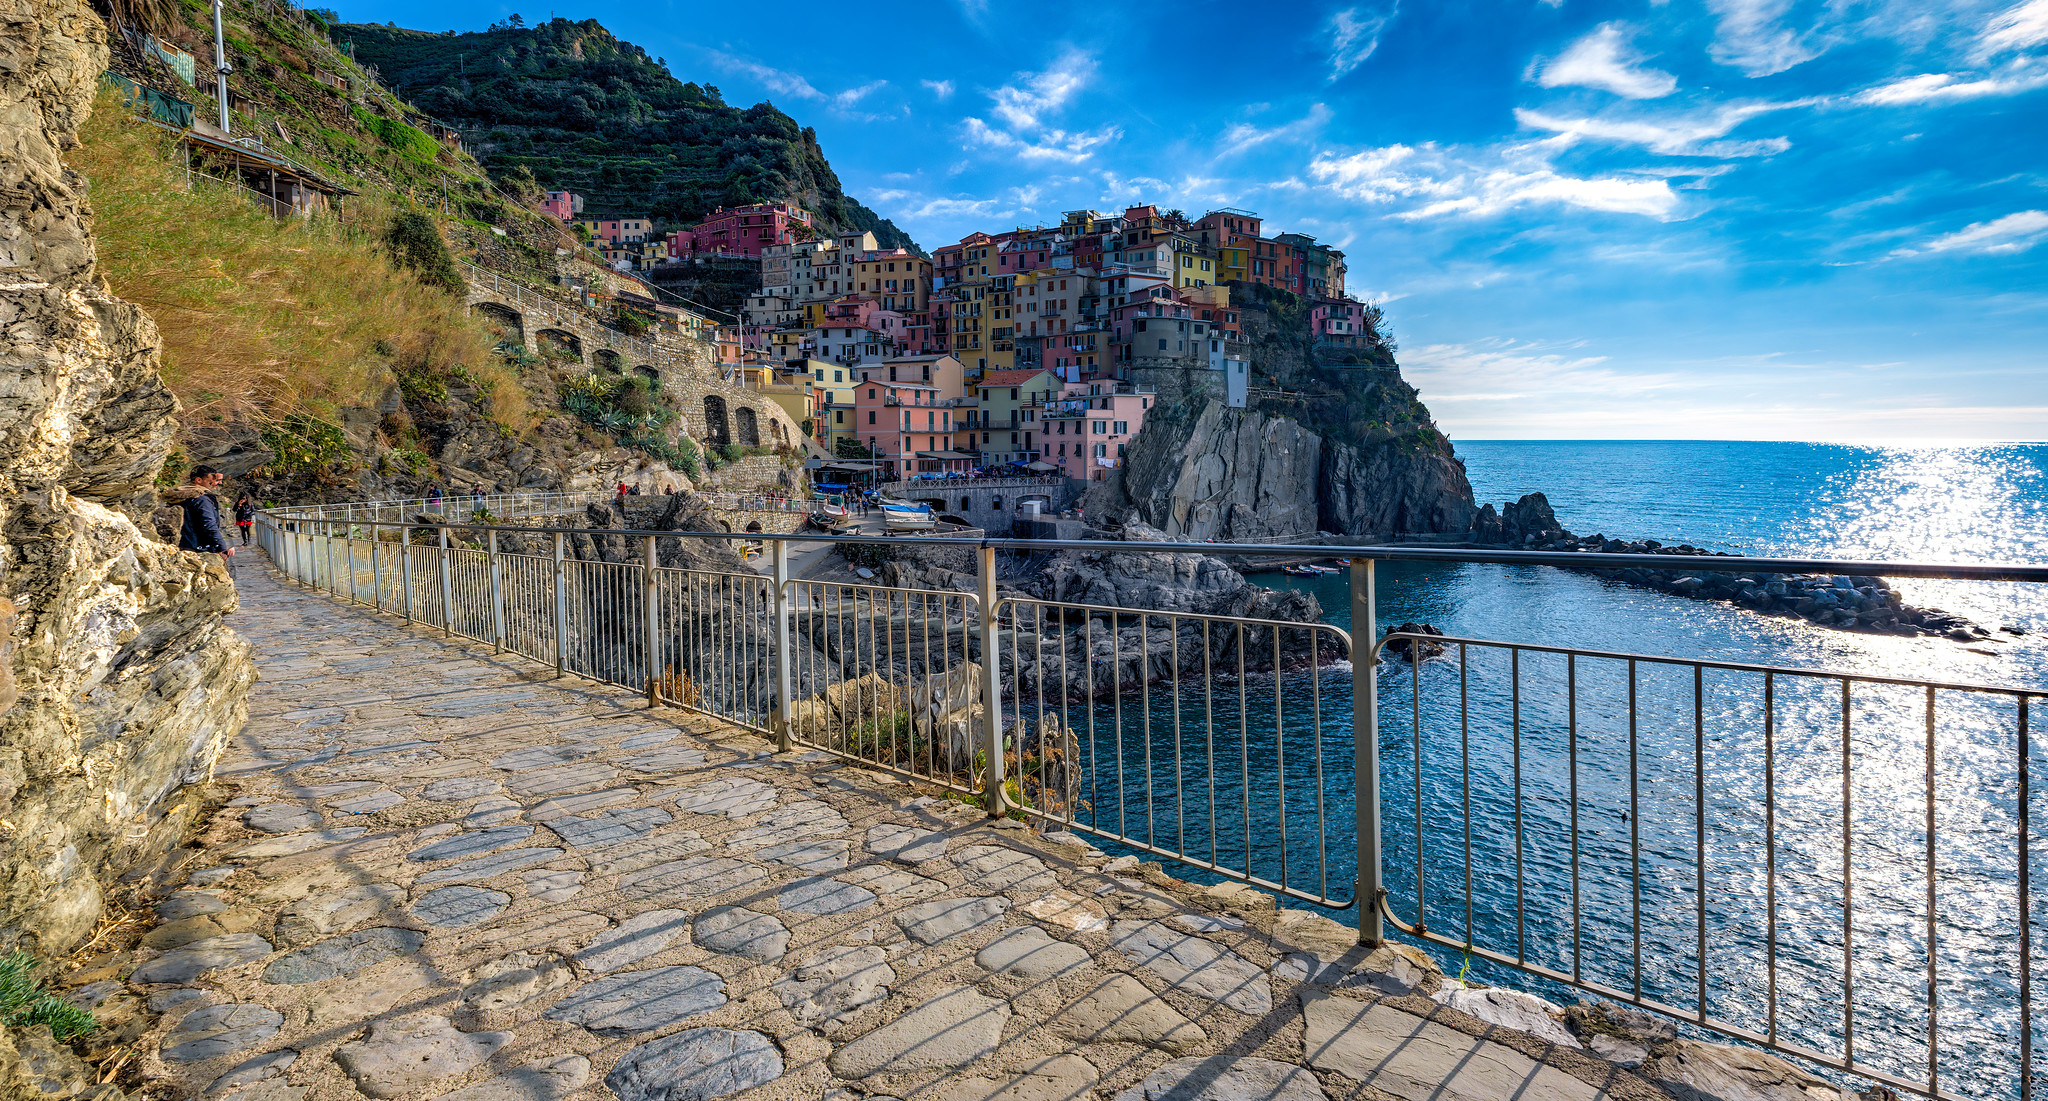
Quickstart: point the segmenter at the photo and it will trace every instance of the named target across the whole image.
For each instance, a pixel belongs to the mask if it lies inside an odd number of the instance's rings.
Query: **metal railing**
[[[761,732],[783,748],[802,746],[977,796],[985,807],[1126,845],[1308,903],[1357,910],[1361,941],[1375,944],[1395,932],[1868,1080],[1931,1097],[2035,1097],[2034,929],[2045,903],[2035,897],[2031,705],[2048,690],[1402,633],[1378,636],[1375,563],[1386,560],[1609,568],[1669,566],[1663,556],[1438,548],[919,538],[919,544],[973,549],[973,592],[791,579],[789,541],[896,544],[886,536],[750,535],[768,549],[767,572],[664,567],[681,540],[733,548],[732,535],[392,521],[365,505],[265,511],[258,537],[284,575],[327,592]],[[1330,624],[1112,607],[997,591],[997,551],[1349,557],[1350,633]],[[2048,568],[1722,557],[1689,561],[1696,570],[2043,582]]]

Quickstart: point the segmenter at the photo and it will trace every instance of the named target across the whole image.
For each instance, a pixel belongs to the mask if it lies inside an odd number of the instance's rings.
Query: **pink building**
[[[602,219],[595,222],[594,236],[612,245],[644,242],[653,231],[651,219],[643,216],[634,218]]]
[[[972,464],[965,456],[956,458],[952,446],[957,402],[943,398],[941,387],[920,382],[873,380],[859,382],[855,392],[854,425],[850,434],[869,448],[886,467],[885,477],[892,479],[914,473],[962,469]],[[964,414],[959,426],[965,430]]]
[[[1107,472],[1123,465],[1127,446],[1136,435],[1151,407],[1153,392],[1125,383],[1101,381],[1066,384],[1060,397],[1041,404],[1038,449],[1042,461],[1058,466],[1067,477],[1092,481],[1106,481]]]
[[[692,255],[697,254],[758,258],[766,247],[795,243],[797,226],[809,227],[813,224],[810,212],[786,203],[764,203],[729,209],[720,208],[690,230]]]
[[[566,223],[573,220],[576,215],[581,213],[584,207],[584,198],[566,190],[548,191],[542,205],[542,210]]]

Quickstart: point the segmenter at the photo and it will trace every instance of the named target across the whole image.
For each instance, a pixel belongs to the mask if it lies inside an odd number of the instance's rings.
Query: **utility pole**
[[[228,77],[232,70],[226,60],[224,46],[223,13],[224,0],[213,0],[212,7],[216,53],[216,71],[219,127],[225,133],[230,133]]]

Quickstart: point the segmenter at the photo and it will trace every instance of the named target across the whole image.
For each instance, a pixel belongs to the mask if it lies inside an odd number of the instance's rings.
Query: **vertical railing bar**
[[[1696,921],[1698,981],[1697,990],[1697,1020],[1703,1024],[1707,1021],[1708,982],[1706,903],[1707,838],[1705,820],[1703,666],[1693,662],[1693,720],[1695,740],[1695,769]]]
[[[360,599],[355,562],[354,548],[356,527],[351,521],[344,521],[344,545],[348,568],[349,602],[358,604],[363,603]]]
[[[1520,647],[1510,647],[1511,676],[1511,724],[1513,779],[1513,808],[1515,843],[1516,922],[1517,956],[1518,965],[1526,965],[1526,929],[1524,843],[1522,799],[1521,701],[1519,667]]]
[[[1630,809],[1629,813],[1632,902],[1633,996],[1639,1001],[1642,997],[1642,908],[1639,784],[1637,662],[1632,658],[1627,662],[1628,684],[1629,786]]]
[[[1127,816],[1128,808],[1122,715],[1121,666],[1119,649],[1120,635],[1118,627],[1119,613],[1112,609],[1110,613],[1109,634],[1111,643],[1112,703],[1112,728],[1117,760],[1118,836],[1130,838]]]
[[[1410,637],[1407,641],[1411,672],[1411,739],[1413,763],[1413,786],[1416,845],[1416,927],[1418,932],[1427,932],[1426,889],[1426,870],[1427,866],[1422,789],[1422,759],[1420,709],[1420,667],[1422,663],[1421,640]]]
[[[1149,623],[1153,613],[1142,611],[1138,613],[1139,636],[1138,643],[1138,662],[1135,679],[1136,703],[1139,710],[1141,742],[1143,748],[1146,844],[1157,846],[1151,725]]]
[[[1211,863],[1221,864],[1216,817],[1216,759],[1214,737],[1214,712],[1213,705],[1214,687],[1212,621],[1204,618],[1201,622],[1205,725],[1206,782],[1208,798],[1207,819],[1209,830],[1209,856]],[[1251,871],[1247,853],[1246,872]]]
[[[1241,621],[1235,625],[1237,674],[1236,684],[1240,725],[1239,735],[1241,778],[1239,805],[1242,831],[1244,836],[1244,860],[1249,871],[1252,863],[1251,816],[1252,790],[1249,777],[1248,726],[1248,691],[1246,679],[1246,641],[1244,625]]]
[[[565,554],[565,535],[557,531],[552,538],[552,579],[553,615],[555,638],[555,668],[558,679],[566,672],[569,641]]]
[[[1926,878],[1928,974],[1927,983],[1928,1025],[1928,1089],[1931,1094],[1939,1095],[1939,1041],[1937,893],[1936,876],[1937,831],[1935,798],[1937,769],[1935,713],[1936,691],[1930,684],[1925,691],[1925,810],[1927,835]]]
[[[1474,945],[1473,927],[1474,921],[1472,836],[1471,766],[1469,726],[1469,646],[1461,642],[1459,646],[1461,757],[1463,816],[1465,916],[1464,931],[1465,948],[1469,951]]]
[[[1183,752],[1181,733],[1181,702],[1179,644],[1179,617],[1170,615],[1167,620],[1171,634],[1169,657],[1172,682],[1171,698],[1175,780],[1174,793],[1176,816],[1176,851],[1184,856],[1187,851],[1185,836],[1185,806]]]
[[[1321,717],[1322,673],[1319,660],[1320,656],[1321,625],[1310,625],[1307,629],[1310,650],[1308,671],[1312,709],[1312,742],[1314,749],[1318,875],[1318,896],[1329,898],[1329,870],[1327,844],[1328,827],[1326,815],[1323,759],[1324,755],[1323,730]]]
[[[1582,981],[1582,944],[1579,803],[1578,732],[1577,715],[1576,654],[1567,653],[1567,696],[1570,840],[1572,901],[1571,912],[1572,938],[1572,974],[1574,982]]]
[[[1852,717],[1851,680],[1841,678],[1842,881],[1843,885],[1843,984],[1844,1062],[1855,1063],[1854,961],[1853,920],[1854,908],[1852,850]]]
[[[2017,733],[2017,820],[2019,832],[2017,892],[2019,905],[2019,929],[2020,1065],[2021,1101],[2033,1101],[2032,952],[2031,928],[2033,922],[2030,886],[2031,842],[2031,805],[2029,768],[2030,732],[2030,696],[2021,695],[2018,700]]]
[[[1775,875],[1775,674],[1766,672],[1764,684],[1764,713],[1763,717],[1765,836],[1766,971],[1767,975],[1766,1034],[1770,1043],[1775,1045],[1778,1040],[1776,933],[1777,925]]]
[[[1272,628],[1273,639],[1272,656],[1275,739],[1276,790],[1280,872],[1278,882],[1284,886],[1290,883],[1290,851],[1287,815],[1284,718],[1282,700],[1280,627],[1276,625]]]
[[[370,561],[372,577],[374,605],[378,611],[382,611],[381,541],[379,536],[380,526],[373,520],[369,523],[370,547]]]

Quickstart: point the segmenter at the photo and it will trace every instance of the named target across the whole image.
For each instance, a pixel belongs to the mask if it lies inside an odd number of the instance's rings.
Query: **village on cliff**
[[[1258,214],[1226,207],[1196,219],[1146,204],[1115,213],[1067,211],[1060,224],[969,235],[926,258],[904,248],[880,249],[873,233],[823,234],[806,208],[779,201],[719,209],[694,226],[661,233],[649,217],[584,218],[581,195],[549,190],[543,209],[577,231],[617,272],[654,277],[679,265],[757,265],[759,284],[739,317],[716,327],[721,365],[811,428],[816,444],[842,459],[873,462],[883,480],[1017,468],[1097,482],[1122,465],[1157,397],[1145,380],[1169,371],[1183,392],[1207,392],[1231,407],[1243,408],[1252,389],[1246,344],[1230,295],[1232,282],[1281,289],[1306,298],[1312,338],[1326,345],[1370,344],[1365,305],[1346,294],[1344,253],[1300,233],[1265,234]]]

